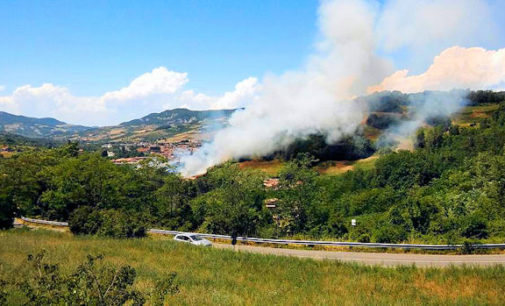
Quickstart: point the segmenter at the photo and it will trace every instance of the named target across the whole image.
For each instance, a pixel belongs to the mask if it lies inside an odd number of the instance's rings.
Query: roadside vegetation
[[[146,303],[154,305],[157,298],[163,295],[165,304],[175,305],[182,304],[200,305],[205,304],[234,305],[321,305],[390,304],[441,305],[500,304],[502,293],[505,289],[505,272],[503,267],[477,268],[468,267],[439,269],[435,268],[423,269],[412,267],[387,268],[373,267],[329,261],[320,261],[245,253],[198,247],[177,243],[162,237],[135,239],[115,239],[86,236],[74,236],[70,234],[41,230],[14,229],[0,232],[0,278],[6,282],[0,289],[4,294],[6,305],[18,305],[27,301],[27,295],[15,283],[32,283],[37,280],[33,261],[27,262],[27,256],[31,254],[35,256],[45,250],[42,264],[57,265],[60,277],[73,276],[80,266],[88,267],[88,255],[95,257],[102,254],[103,258],[95,261],[94,274],[99,275],[100,268],[109,271],[121,271],[121,267],[129,267],[128,271],[135,271],[135,278],[127,277],[126,291],[144,298]],[[89,297],[93,297],[93,290],[89,288]],[[106,284],[107,277],[105,272],[102,278]],[[61,289],[54,289],[52,295]]]

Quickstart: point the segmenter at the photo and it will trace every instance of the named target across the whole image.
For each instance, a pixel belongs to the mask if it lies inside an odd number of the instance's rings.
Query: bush
[[[398,117],[390,114],[378,114],[372,113],[367,119],[366,124],[373,127],[381,130],[386,129],[395,124],[399,122]]]
[[[129,214],[122,212],[118,210],[105,210],[100,212],[101,220],[101,225],[98,230],[97,234],[101,236],[106,236],[118,238],[138,238],[146,236],[146,228],[140,218],[137,214]]]
[[[142,305],[149,299],[152,305],[164,305],[166,296],[178,294],[179,290],[176,272],[173,272],[166,278],[159,280],[149,294],[143,294],[132,287],[137,275],[135,268],[128,265],[118,267],[102,262],[103,256],[96,256],[88,255],[86,261],[69,274],[62,273],[59,264],[46,263],[44,259],[46,253],[42,251],[34,256],[29,254],[25,274],[25,279],[21,281],[13,281],[9,283],[0,280],[0,304],[4,304],[7,300],[8,291],[1,289],[7,285],[13,290],[22,292],[26,300],[24,304],[29,305]]]
[[[12,202],[10,201],[4,200],[2,195],[0,195],[0,229],[4,229],[11,228],[13,225],[14,217],[16,209]]]
[[[99,211],[87,206],[83,206],[74,210],[70,216],[69,223],[70,231],[74,234],[96,234],[101,225],[101,217]]]
[[[405,241],[407,237],[407,233],[406,232],[402,227],[388,224],[378,228],[374,233],[374,238],[375,242],[382,243],[395,243]]]
[[[119,238],[137,238],[146,236],[146,228],[138,214],[131,214],[118,210],[96,210],[90,207],[80,207],[72,212],[69,222],[69,226],[72,233],[77,234],[95,235]]]
[[[462,233],[461,231],[462,236],[468,238],[473,238],[482,239],[488,237],[488,231],[486,222],[485,218],[477,215],[471,215],[466,217],[462,221]]]

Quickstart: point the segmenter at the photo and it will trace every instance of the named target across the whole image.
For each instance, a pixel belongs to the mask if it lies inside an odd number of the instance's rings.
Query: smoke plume
[[[378,45],[383,37],[377,33],[390,16],[397,16],[389,11],[381,11],[380,5],[374,1],[354,0],[322,1],[318,12],[319,38],[316,51],[308,60],[303,70],[291,71],[279,76],[268,76],[263,79],[257,97],[246,109],[238,111],[230,118],[229,126],[219,131],[211,142],[204,145],[192,155],[181,157],[181,172],[185,177],[204,173],[207,168],[230,159],[249,157],[262,156],[284,148],[297,139],[316,133],[325,135],[327,142],[331,144],[345,136],[354,133],[367,112],[366,106],[352,100],[356,97],[365,94],[368,88],[379,83],[394,71],[392,63],[378,54],[387,48]],[[424,114],[420,112],[413,125],[425,119]],[[447,0],[443,2],[456,4],[461,2]],[[481,2],[477,0],[464,0],[464,2]],[[454,111],[450,106],[449,111]]]
[[[352,0],[344,1],[322,2],[319,11],[319,29],[323,38],[318,45],[319,51],[309,59],[304,70],[299,72],[289,72],[281,76],[268,76],[263,81],[258,98],[245,110],[236,112],[230,119],[229,126],[217,133],[213,141],[205,145],[194,154],[180,159],[184,166],[181,172],[186,176],[203,173],[209,167],[229,159],[264,155],[285,147],[297,138],[304,137],[317,132],[326,135],[328,142],[335,142],[345,135],[354,132],[363,117],[365,109],[352,101],[353,97],[362,92],[369,86],[378,82],[391,70],[388,63],[374,54],[375,49],[373,28],[374,12],[365,2]]]
[[[419,128],[428,123],[429,120],[443,119],[455,113],[470,102],[467,98],[469,90],[452,90],[450,91],[425,91],[421,93],[411,94],[408,97],[409,110],[406,120],[402,120],[388,128],[383,134],[376,145],[379,147],[388,147],[398,143],[404,142],[418,130]],[[408,149],[406,147],[401,149]]]

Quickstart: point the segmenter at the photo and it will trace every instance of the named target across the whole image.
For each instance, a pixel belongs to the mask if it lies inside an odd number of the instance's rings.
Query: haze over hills
[[[148,141],[160,138],[171,137],[183,133],[203,133],[208,130],[216,129],[218,127],[226,124],[229,117],[236,110],[217,110],[195,111],[182,108],[168,110],[158,113],[152,113],[141,118],[125,122],[115,126],[99,127],[90,127],[68,124],[53,118],[35,118],[15,115],[5,112],[0,112],[0,131],[7,133],[33,138],[76,139],[80,139],[90,141],[122,141],[126,140],[143,141]]]
[[[74,134],[89,129],[89,127],[77,125],[68,124],[53,118],[35,118],[11,114],[6,112],[0,111],[0,131],[20,135],[33,138],[54,138],[63,137]]]

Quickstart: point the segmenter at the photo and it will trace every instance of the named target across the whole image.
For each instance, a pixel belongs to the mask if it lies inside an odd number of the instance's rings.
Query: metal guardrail
[[[49,225],[56,226],[64,227],[68,227],[68,222],[49,221],[45,220],[28,218],[24,217],[20,217],[23,221],[32,223]]]
[[[285,239],[274,239],[247,237],[237,237],[237,241],[248,242],[252,242],[260,244],[264,243],[269,244],[289,245],[320,246],[338,246],[349,247],[372,248],[412,249],[435,250],[453,250],[461,248],[463,245],[459,244],[453,245],[407,244],[379,243],[344,242],[332,241],[293,240]],[[231,236],[225,235],[198,233],[192,233],[168,230],[156,229],[151,229],[147,232],[154,234],[169,235],[175,235],[184,233],[189,234],[196,234],[202,237],[213,239],[232,240]],[[69,223],[63,222],[51,221],[21,217],[22,221],[33,223],[51,225],[56,226],[67,227]],[[476,249],[484,249],[505,248],[505,243],[499,244],[475,244],[471,246]]]

